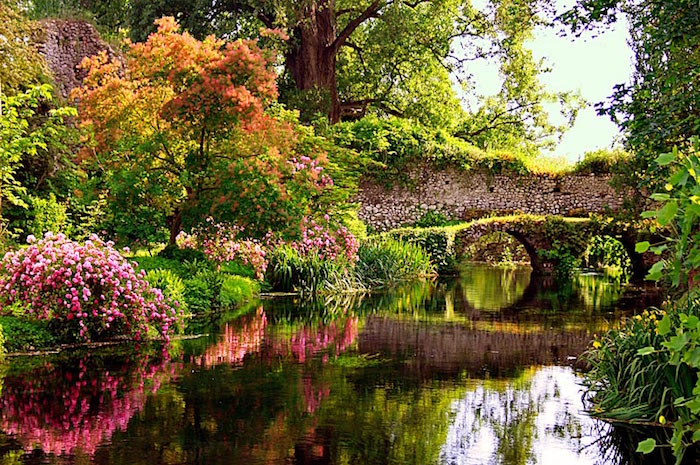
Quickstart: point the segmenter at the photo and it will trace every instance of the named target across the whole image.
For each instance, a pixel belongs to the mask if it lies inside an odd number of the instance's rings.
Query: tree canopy
[[[96,2],[85,0],[54,0],[70,8],[87,8],[104,28],[127,27],[133,41],[144,41],[154,30],[154,20],[166,15],[175,17],[182,28],[200,40],[211,34],[223,39],[257,38],[264,47],[277,43],[280,102],[301,112],[301,119],[307,122],[325,114],[333,122],[357,119],[367,114],[412,118],[429,126],[458,130],[461,135],[481,147],[511,148],[524,146],[529,150],[550,144],[566,128],[550,124],[543,103],[560,102],[564,113],[571,119],[582,102],[576,96],[548,93],[539,81],[539,75],[546,71],[544,65],[535,60],[525,45],[535,27],[547,23],[552,5],[542,0],[491,0],[477,6],[468,0],[146,0]],[[461,84],[465,94],[474,96],[473,64],[486,59],[499,66],[503,86],[496,96],[479,96],[477,106],[465,111],[455,88]],[[286,35],[289,39],[281,43],[277,39]]]
[[[265,53],[254,42],[239,40],[227,43],[212,37],[199,42],[187,33],[182,34],[172,17],[158,20],[159,29],[145,42],[130,45],[124,67],[119,60],[108,61],[104,53],[84,62],[89,72],[83,87],[76,90],[82,124],[94,138],[83,153],[85,166],[102,174],[118,217],[124,218],[130,227],[156,228],[169,221],[171,244],[184,223],[196,223],[208,215],[245,226],[251,234],[263,234],[274,225],[294,227],[307,212],[309,199],[329,185],[330,181],[323,172],[325,153],[303,144],[304,132],[287,121],[269,116],[265,111],[276,98],[275,74]],[[128,235],[134,232],[125,229],[120,233]]]
[[[561,16],[561,20],[579,33],[613,23],[621,15],[625,15],[629,24],[631,38],[629,43],[634,53],[634,71],[631,82],[617,85],[608,100],[598,104],[598,113],[608,115],[625,131],[628,146],[637,154],[640,171],[657,168],[650,162],[660,153],[667,152],[675,146],[687,147],[691,137],[700,131],[700,90],[698,86],[697,71],[700,67],[700,10],[697,2],[688,0],[579,0],[573,8]],[[656,176],[646,176],[643,182],[654,182]]]

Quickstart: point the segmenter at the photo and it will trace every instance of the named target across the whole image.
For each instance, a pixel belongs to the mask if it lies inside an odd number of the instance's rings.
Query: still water
[[[0,368],[0,463],[15,464],[433,464],[616,464],[639,463],[633,451],[636,440],[584,414],[575,361],[597,333],[601,333],[633,310],[651,304],[597,275],[580,275],[554,291],[551,283],[531,279],[529,271],[468,267],[458,279],[406,285],[389,293],[366,296],[341,296],[310,303],[293,298],[261,300],[243,312],[212,321],[192,321],[191,330],[209,336],[175,342],[169,349],[121,347],[65,352],[46,358],[14,358]]]

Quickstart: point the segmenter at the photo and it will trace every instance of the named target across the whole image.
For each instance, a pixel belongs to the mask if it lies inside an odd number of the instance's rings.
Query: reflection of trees
[[[594,463],[605,455],[591,434],[599,423],[581,412],[582,406],[575,376],[567,369],[555,367],[529,369],[518,379],[500,383],[485,382],[472,391],[467,391],[463,397],[454,404],[455,417],[441,452],[441,461],[445,463],[460,463],[468,459],[473,463],[497,463],[505,465],[537,464],[557,459],[559,463]]]
[[[375,316],[367,318],[358,342],[359,352],[367,354],[382,354],[389,358],[405,361],[405,367],[426,377],[431,377],[438,373],[455,374],[465,371],[471,375],[482,376],[487,373],[491,376],[508,376],[524,367],[540,364],[567,364],[586,349],[591,339],[590,333],[584,330],[572,331],[547,330],[519,332],[517,326],[507,327],[500,331],[493,328],[487,330],[477,329],[467,325],[451,323],[429,323]]]
[[[27,452],[37,448],[51,454],[69,454],[78,453],[92,455],[100,444],[109,439],[116,431],[125,430],[132,417],[143,409],[149,395],[156,392],[164,382],[168,382],[175,375],[176,365],[167,363],[164,357],[143,353],[134,353],[127,356],[111,356],[103,357],[86,355],[81,358],[47,362],[38,367],[22,373],[7,376],[4,381],[4,389],[0,398],[0,429],[9,434],[14,435]]]
[[[530,282],[531,270],[522,268],[516,269],[506,269],[487,266],[469,266],[462,271],[458,285],[461,289],[463,298],[470,308],[477,310],[496,311],[513,306],[521,299]]]

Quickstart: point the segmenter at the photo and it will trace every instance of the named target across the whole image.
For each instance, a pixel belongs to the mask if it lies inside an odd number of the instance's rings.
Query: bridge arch
[[[482,237],[498,232],[505,233],[512,237],[522,245],[528,254],[533,274],[538,275],[544,274],[553,270],[553,264],[541,257],[539,252],[544,246],[542,238],[539,238],[520,229],[517,222],[488,221],[490,222],[475,222],[468,226],[458,231],[455,235],[455,257],[458,258],[464,255],[467,248]]]

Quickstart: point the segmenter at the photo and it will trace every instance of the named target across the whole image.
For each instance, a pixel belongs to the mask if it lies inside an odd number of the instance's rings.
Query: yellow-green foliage
[[[411,120],[399,118],[380,118],[376,116],[368,116],[358,121],[340,123],[327,130],[327,136],[338,146],[354,150],[366,158],[375,162],[367,164],[367,174],[379,179],[402,180],[405,176],[406,168],[422,161],[428,161],[441,166],[450,165],[466,170],[476,169],[485,170],[491,173],[542,174],[553,176],[568,174],[609,173],[630,158],[623,150],[601,150],[587,153],[582,161],[574,166],[563,157],[535,156],[530,152],[516,148],[509,150],[483,150],[456,136],[445,130],[429,128]]]
[[[630,162],[632,158],[628,152],[618,148],[619,149],[602,149],[585,153],[583,159],[572,168],[572,172],[576,174],[588,174],[611,173],[620,172],[621,168]]]

